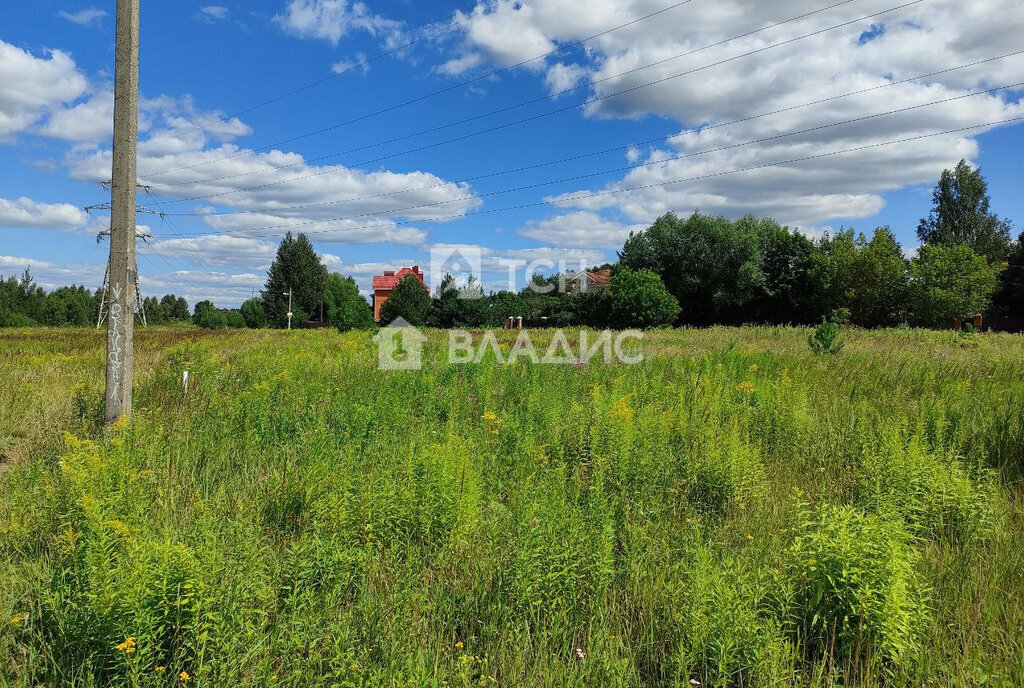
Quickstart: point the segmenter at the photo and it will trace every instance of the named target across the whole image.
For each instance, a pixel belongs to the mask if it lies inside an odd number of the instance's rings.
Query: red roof
[[[398,271],[384,271],[383,275],[374,276],[372,282],[372,287],[374,291],[389,291],[394,289],[402,279],[408,275],[414,275],[425,287],[424,274],[417,265],[411,268],[405,267]]]
[[[605,269],[595,272],[587,271],[587,274],[592,284],[610,284],[611,278],[611,269]]]

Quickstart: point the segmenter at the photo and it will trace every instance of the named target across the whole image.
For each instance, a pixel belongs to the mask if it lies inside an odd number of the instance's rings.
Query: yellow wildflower
[[[737,507],[741,510],[745,510],[746,506],[745,507],[745,503],[740,503]]]
[[[154,667],[155,674],[156,673],[161,674],[165,672],[166,667],[161,665],[158,665]]]
[[[753,382],[745,381],[736,386],[736,390],[744,393],[751,394],[755,391],[755,386]]]
[[[182,683],[186,683],[190,680],[191,676],[186,671],[182,670],[179,675],[179,679]]]
[[[15,625],[19,624],[22,620],[22,618],[20,615],[16,615],[11,618],[10,623],[10,624]]]
[[[754,539],[754,538],[751,534],[747,534],[746,536],[746,540],[749,541],[753,541]]]
[[[130,654],[136,651],[136,639],[133,637],[128,637],[125,641],[115,646],[116,650],[124,652],[126,654]]]
[[[457,649],[461,649],[465,646],[464,645],[462,641],[457,641],[455,644],[455,648]]]

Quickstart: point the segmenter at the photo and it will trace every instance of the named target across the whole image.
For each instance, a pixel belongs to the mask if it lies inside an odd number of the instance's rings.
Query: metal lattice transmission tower
[[[136,261],[131,272],[134,276],[134,282],[132,286],[134,293],[134,299],[132,305],[132,312],[139,320],[144,327],[148,327],[140,284],[137,263]],[[109,275],[110,269],[108,264],[104,276],[101,292],[101,300],[96,328],[100,328],[107,318],[109,309]],[[111,206],[109,202],[85,207],[85,212],[90,213],[95,210],[109,211]],[[135,237],[145,242],[153,236],[148,233],[136,231]],[[161,213],[137,206],[136,212],[154,214],[163,217]],[[97,234],[97,243],[110,236],[110,229]],[[105,189],[108,183],[104,183]]]
[[[139,320],[144,327],[148,327],[138,276],[137,263],[134,270],[135,275],[134,288],[134,300],[132,306],[132,312]],[[98,330],[106,320],[108,311],[109,269],[109,265],[105,272],[101,293],[102,294],[97,323]]]

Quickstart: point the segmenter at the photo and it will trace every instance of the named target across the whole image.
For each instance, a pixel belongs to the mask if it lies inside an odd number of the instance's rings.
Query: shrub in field
[[[850,506],[822,507],[814,518],[807,517],[787,554],[789,579],[792,587],[788,607],[791,627],[808,658],[822,661],[843,671],[850,677],[858,675],[887,674],[910,661],[921,649],[921,630],[927,618],[924,587],[915,570],[919,557],[901,523],[862,513]]]
[[[894,438],[880,450],[867,455],[863,460],[858,491],[858,501],[865,509],[883,516],[893,516],[902,520],[914,535],[936,539],[946,537],[961,541],[984,536],[990,532],[994,524],[994,478],[989,471],[981,469],[978,480],[973,479],[961,461],[955,458],[944,459],[930,452],[916,439],[905,446]]]

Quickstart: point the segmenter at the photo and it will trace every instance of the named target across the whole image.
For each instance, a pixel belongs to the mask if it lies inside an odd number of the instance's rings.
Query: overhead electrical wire
[[[584,200],[702,180],[836,156],[844,154],[926,139],[944,135],[1024,121],[1024,115],[1012,118],[953,128],[941,131],[868,144],[850,148],[755,165],[737,169],[623,188],[564,197],[559,199],[560,203],[567,204]],[[470,213],[460,213],[455,215],[402,221],[395,221],[345,228],[346,231],[451,220],[549,205],[549,201],[544,200],[507,207],[487,209]],[[293,229],[300,225],[292,224],[259,228],[219,230],[233,236],[239,235],[254,239],[253,232],[272,230]],[[310,230],[303,233],[312,234],[339,231],[335,229],[326,230]],[[206,236],[197,234],[184,236]]]
[[[662,142],[667,137],[659,137],[638,141],[558,159],[427,185],[340,200],[281,207],[240,210],[173,213],[165,212],[168,217],[211,217],[269,213],[273,214],[329,206],[341,205],[440,188],[541,168]],[[1024,54],[1024,49],[953,67],[836,95],[804,103],[684,131],[670,138],[678,138],[775,115],[887,88],[1017,55]],[[1001,87],[967,95],[971,96],[1005,88]]]
[[[683,72],[601,96],[596,96],[585,101],[474,132],[403,151],[356,163],[352,166],[366,165],[401,156],[446,145],[540,119],[668,81],[789,44],[871,18],[918,4],[927,0],[913,0],[901,5],[809,33]],[[203,195],[189,196],[169,201],[163,205],[216,198],[305,180],[338,172],[337,167],[306,175]],[[366,145],[336,154],[340,155],[382,145],[418,135],[418,133],[379,143]],[[288,165],[268,170],[261,170],[234,176],[264,173],[293,166]],[[199,179],[186,183],[197,184],[204,183],[212,180]],[[791,18],[782,23],[794,21],[798,18]]]
[[[1024,81],[1015,83],[888,111],[810,127],[798,130],[696,152],[691,152],[660,158],[643,163],[586,173],[560,179],[534,183],[508,189],[471,194],[461,197],[400,208],[375,211],[340,217],[312,220],[285,225],[253,228],[253,231],[283,227],[300,227],[331,222],[337,222],[381,215],[402,215],[411,211],[443,205],[483,199],[488,197],[529,190],[621,172],[628,172],[642,168],[660,165],[664,163],[773,141],[832,128],[903,113],[924,108],[988,94],[1024,85]]]
[[[580,45],[618,30],[643,22],[684,5],[688,4],[694,0],[682,0],[664,8],[584,38],[561,45],[547,52],[457,83],[415,98],[395,104],[374,112],[365,114],[359,117],[254,149],[260,151],[289,143],[323,133],[411,105],[444,94],[517,68],[535,61],[543,59]],[[150,177],[160,176],[171,172],[189,169],[236,157],[237,153],[215,160],[205,161],[152,173]],[[856,0],[844,0],[841,4]]]
[[[487,8],[483,8],[479,13],[475,10],[461,19],[454,21],[439,29],[423,34],[412,40],[382,52],[370,58],[365,58],[351,64],[345,68],[337,71],[328,76],[313,81],[280,95],[226,115],[221,116],[210,122],[195,127],[183,133],[185,135],[204,130],[219,123],[223,123],[240,116],[306,91],[355,70],[364,69],[377,60],[399,53],[423,41],[448,32],[452,29],[462,24],[485,14]],[[496,0],[494,7],[507,4],[516,0]]]

